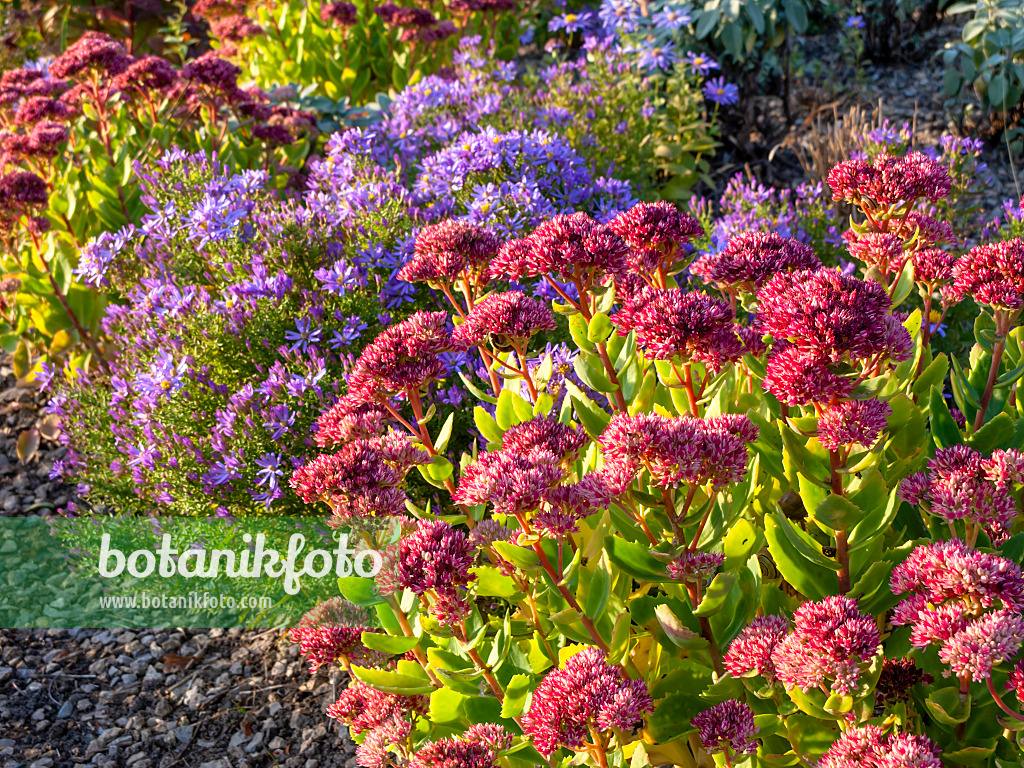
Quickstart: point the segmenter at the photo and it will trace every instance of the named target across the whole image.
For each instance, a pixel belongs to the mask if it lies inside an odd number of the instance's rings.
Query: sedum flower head
[[[353,736],[376,728],[394,719],[407,720],[417,715],[425,715],[429,706],[429,698],[423,695],[405,696],[381,692],[359,681],[350,684],[327,710],[328,715],[348,726]]]
[[[887,321],[891,303],[885,290],[878,282],[861,280],[832,269],[823,268],[815,271],[806,270],[776,274],[758,293],[758,316],[765,331],[778,340],[786,340],[800,349],[812,352],[836,362],[844,358],[862,359],[882,354],[901,360],[909,355],[910,345],[909,334],[901,327],[902,334],[896,339],[891,338],[892,330]]]
[[[378,437],[386,433],[391,419],[390,414],[382,407],[370,403],[353,409],[343,402],[339,402],[319,417],[317,423],[316,444],[321,447],[331,447],[358,440]]]
[[[502,437],[502,450],[527,455],[539,449],[554,455],[561,462],[575,461],[581,448],[588,443],[589,438],[582,430],[563,424],[553,417],[540,416],[509,428]]]
[[[522,348],[530,337],[543,331],[555,331],[556,323],[554,314],[546,302],[525,296],[522,292],[493,293],[475,305],[462,324],[455,329],[451,340],[457,347],[464,349],[485,343],[489,340],[497,342],[499,347],[505,347],[510,341],[518,348]]]
[[[381,402],[407,390],[417,390],[445,373],[447,365],[440,359],[439,354],[455,351],[447,330],[447,314],[443,312],[418,312],[407,319],[384,330],[362,353],[354,365],[348,382],[349,392],[343,400],[349,408],[372,402]]]
[[[804,603],[794,614],[793,629],[776,647],[772,654],[778,680],[787,688],[799,688],[806,692],[829,682],[833,693],[848,695],[855,691],[859,680],[862,665],[877,656],[880,637],[879,630],[873,618],[859,611],[855,600],[841,596],[830,596],[822,600]]]
[[[669,267],[677,260],[684,245],[704,235],[704,230],[697,219],[677,209],[672,203],[660,201],[652,203],[641,202],[629,210],[622,213],[609,222],[608,226],[625,241],[631,250],[628,260],[630,271],[636,273],[651,274],[661,267]]]
[[[857,444],[868,447],[872,446],[887,425],[887,419],[893,410],[888,403],[880,400],[844,400],[834,405],[830,406],[823,412],[818,421],[818,440],[824,448],[831,450],[844,446]]]
[[[772,657],[773,652],[789,631],[790,623],[785,617],[776,615],[757,617],[732,641],[724,658],[725,666],[728,672],[737,677],[759,675],[769,684],[775,684],[777,677]]]
[[[948,665],[952,675],[960,678],[969,677],[975,681],[982,681],[991,677],[993,668],[997,665],[1011,661],[1016,657],[1024,640],[1024,616],[1014,611],[998,610],[987,614],[978,619],[969,621],[940,645],[938,652],[939,660]]]
[[[704,280],[724,288],[740,288],[750,291],[759,288],[775,274],[785,271],[815,269],[820,267],[821,263],[810,246],[791,238],[785,238],[775,232],[744,232],[730,238],[725,248],[718,253],[705,253],[691,265],[691,272]]]
[[[409,764],[409,768],[497,768],[495,752],[488,746],[481,743],[448,738],[428,743],[415,754]]]
[[[644,713],[654,710],[644,681],[629,679],[619,667],[608,664],[600,650],[590,647],[573,655],[561,666],[548,674],[534,692],[529,711],[523,717],[523,730],[542,754],[549,755],[561,746],[573,749],[581,748],[590,737],[590,728],[605,732],[612,728],[631,730]]]
[[[725,557],[722,553],[709,553],[697,551],[691,552],[687,551],[667,563],[667,570],[672,578],[681,581],[694,581],[706,579],[714,574],[715,570],[724,563]]]
[[[670,360],[678,358],[684,361],[698,360],[714,371],[720,370],[726,363],[736,361],[748,350],[739,333],[740,327],[734,321],[734,314],[727,303],[700,292],[686,292],[680,289],[664,289],[647,286],[627,298],[613,319],[621,336],[635,330],[638,345],[643,349],[646,357],[653,360]]]
[[[818,764],[818,768],[942,768],[941,749],[925,736],[895,733],[886,734],[876,725],[848,728],[828,749]]]
[[[945,449],[939,449],[928,464],[928,471],[909,476],[900,486],[899,493],[902,499],[923,508],[947,522],[965,520],[980,524],[994,542],[1001,542],[1008,536],[1009,527],[1018,513],[1013,493],[1015,485],[1024,481],[1024,453],[1014,450],[996,450],[987,458],[968,446],[958,445]]]
[[[289,484],[308,503],[322,501],[328,504],[336,516],[346,518],[393,516],[404,513],[406,496],[400,485],[411,467],[430,463],[430,456],[417,448],[404,437],[396,433],[368,440],[358,440],[344,445],[336,454],[322,454],[295,471]]]
[[[722,752],[729,748],[734,754],[753,754],[757,752],[758,743],[755,738],[759,730],[754,723],[754,714],[748,705],[735,699],[729,699],[701,712],[693,717],[691,722],[697,729],[699,737],[705,749],[712,753]]]
[[[902,157],[897,157],[881,152],[874,161],[860,160],[845,160],[834,166],[827,176],[827,183],[832,190],[834,200],[848,202],[874,209],[886,209],[892,206],[924,198],[934,203],[949,195],[952,184],[947,167],[919,152],[914,152]]]
[[[937,248],[929,248],[914,252],[913,259],[915,280],[928,286],[932,291],[952,280],[954,275],[954,267],[958,259],[954,254]]]
[[[487,229],[463,221],[447,220],[424,228],[416,238],[413,257],[399,272],[399,279],[411,282],[427,282],[437,285],[451,283],[464,274],[470,277],[475,284],[481,275],[486,273],[489,262],[497,255],[501,244],[497,237]]]
[[[902,270],[905,259],[903,238],[887,232],[870,232],[859,234],[851,229],[843,233],[843,238],[846,242],[849,253],[868,267],[874,267],[886,275],[890,275],[898,270]]]
[[[394,764],[390,752],[392,746],[405,744],[412,730],[412,723],[407,719],[394,715],[378,725],[368,732],[356,749],[356,763],[363,768],[389,768]]]
[[[383,654],[369,650],[362,643],[361,636],[364,631],[372,631],[369,613],[337,596],[322,602],[302,616],[298,626],[290,631],[291,640],[300,645],[300,653],[308,658],[310,663],[310,673],[315,673],[322,666],[329,666],[339,661],[366,666],[377,666],[388,658]]]
[[[529,513],[538,508],[546,494],[563,480],[565,471],[554,454],[538,448],[529,455],[516,452],[497,451],[484,454],[466,469],[460,480],[453,498],[456,504],[467,505],[488,504],[498,513],[512,515]]]
[[[701,419],[689,417],[670,418],[654,414],[639,414],[632,416],[621,414],[614,417],[598,440],[603,450],[606,465],[604,470],[614,493],[622,493],[643,470],[648,470],[654,483],[662,487],[674,487],[684,482],[699,484],[711,482],[716,488],[740,481],[746,475],[747,459],[746,443],[756,439],[757,429],[746,417],[734,418],[730,416]]]
[[[977,246],[959,259],[952,270],[954,276],[950,294],[955,299],[972,298],[977,302],[998,309],[1017,311],[1024,308],[1024,240],[1018,238],[1010,241]]]
[[[1020,613],[1024,603],[1024,577],[1019,566],[1008,559],[974,550],[958,539],[917,547],[905,561],[893,569],[891,587],[894,594],[910,594],[896,606],[892,618],[893,625],[911,625],[911,641],[917,648],[939,645],[939,657],[955,675],[980,681],[990,677],[993,666],[1013,659],[1024,640],[1024,620]]]
[[[449,615],[453,612],[458,613],[465,604],[465,588],[475,577],[468,572],[474,563],[474,551],[466,533],[441,520],[420,520],[413,535],[400,541],[397,560],[397,577],[398,585],[420,595],[429,591],[438,598],[439,608],[434,612]]]
[[[610,227],[600,224],[585,213],[574,213],[554,217],[538,227],[535,231],[514,246],[507,244],[491,264],[491,277],[504,279],[553,274],[563,281],[576,281],[585,286],[625,271],[629,247]]]

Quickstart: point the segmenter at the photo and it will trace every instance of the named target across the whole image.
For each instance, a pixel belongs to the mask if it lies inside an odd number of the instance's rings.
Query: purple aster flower
[[[716,70],[720,68],[719,64],[708,56],[701,53],[689,52],[686,57],[685,60],[694,72],[703,76],[709,74],[712,70]]]
[[[739,102],[739,88],[734,84],[728,83],[721,77],[706,82],[703,88],[704,95],[711,101],[720,105],[733,105]]]
[[[270,433],[271,438],[276,441],[281,439],[295,424],[295,416],[290,410],[287,405],[282,404],[273,407],[268,414],[268,420],[263,423],[263,427]]]
[[[676,31],[690,23],[692,19],[690,12],[684,7],[673,5],[666,5],[659,11],[653,15],[652,20],[655,26],[663,30]]]
[[[638,66],[643,70],[657,69],[665,71],[671,70],[678,60],[675,50],[675,43],[670,39],[658,42],[649,41],[642,42],[637,50],[639,54]]]
[[[295,331],[285,331],[285,338],[287,342],[292,342],[292,346],[289,349],[290,352],[305,352],[311,344],[315,344],[320,341],[323,331],[321,328],[314,328],[309,317],[295,319]]]
[[[579,12],[572,12],[556,16],[548,22],[548,30],[552,32],[563,30],[568,33],[587,31],[593,27],[596,21],[594,12],[589,10],[583,10]]]
[[[846,28],[857,29],[864,29],[866,25],[864,18],[860,15],[855,14],[848,17],[844,25]]]
[[[282,455],[275,453],[267,453],[255,460],[255,464],[260,468],[257,472],[257,485],[262,486],[266,484],[271,489],[277,488],[279,483],[278,478],[284,476],[284,470],[282,466]]]

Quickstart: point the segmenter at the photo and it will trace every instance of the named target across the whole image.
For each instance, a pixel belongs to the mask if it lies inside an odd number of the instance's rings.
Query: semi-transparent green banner
[[[380,553],[360,547],[358,539],[349,532],[328,527],[322,518],[199,519],[134,517],[80,517],[76,518],[0,518],[0,628],[88,628],[233,627],[263,628],[295,626],[302,614],[322,600],[338,594],[338,578],[373,578],[381,566]]]

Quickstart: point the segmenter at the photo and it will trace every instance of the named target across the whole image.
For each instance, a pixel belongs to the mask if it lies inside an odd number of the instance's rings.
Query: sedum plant
[[[1012,765],[1021,758],[1024,578],[1021,571],[1024,407],[1017,396],[1022,373],[1020,314],[1024,303],[1024,243],[1016,240],[976,247],[960,257],[944,250],[949,226],[923,212],[953,187],[946,164],[914,153],[841,162],[828,177],[835,198],[858,211],[845,240],[864,277],[823,266],[808,244],[773,233],[739,232],[721,250],[698,252],[701,224],[668,203],[641,203],[602,224],[583,213],[558,215],[516,238],[464,223],[442,222],[421,231],[402,279],[428,283],[447,303],[446,311],[421,311],[383,330],[354,363],[344,396],[319,418],[317,435],[327,451],[297,469],[289,483],[304,500],[328,507],[332,524],[350,529],[385,561],[375,581],[342,578],[339,596],[310,614],[293,636],[314,665],[341,664],[353,680],[327,714],[350,728],[362,766],[638,766],[767,765],[873,766]],[[427,406],[426,393],[454,351],[481,361],[476,382],[467,373],[478,439],[458,456],[450,452],[453,422]],[[916,288],[923,300],[947,306],[971,294],[982,309],[969,364],[933,353],[920,310],[900,311]],[[560,321],[569,325],[577,377],[558,406],[527,365],[538,336]],[[412,476],[436,486],[439,496],[426,501],[408,490]],[[550,304],[522,293],[538,282],[556,293]]]
[[[382,3],[318,2],[249,0],[200,0],[191,11],[210,22],[210,33],[218,50],[244,67],[249,78],[262,87],[296,84],[309,94],[359,105],[373,100],[376,93],[398,90],[449,65],[460,37],[481,36],[506,61],[517,52],[520,27],[514,0],[454,0],[428,8]]]

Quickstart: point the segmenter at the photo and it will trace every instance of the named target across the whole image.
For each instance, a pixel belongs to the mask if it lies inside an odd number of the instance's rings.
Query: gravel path
[[[322,714],[345,685],[344,673],[323,671],[311,677],[295,647],[280,630],[252,632],[213,629],[201,631],[149,630],[0,630],[0,767],[59,768],[82,765],[143,768],[246,768],[250,766],[283,766],[287,768],[355,767],[354,748],[345,728]]]
[[[347,683],[345,673],[321,671],[312,677],[284,631],[203,630],[0,630],[0,768],[62,768],[82,765],[142,768],[245,768],[263,766],[294,768],[355,767],[354,748],[345,728],[323,714]],[[49,514],[69,503],[74,488],[48,478],[53,465],[65,453],[48,432],[41,411],[45,398],[32,387],[19,387],[7,359],[0,358],[0,517]],[[38,447],[25,463],[17,454],[18,436],[33,428],[41,433]]]

